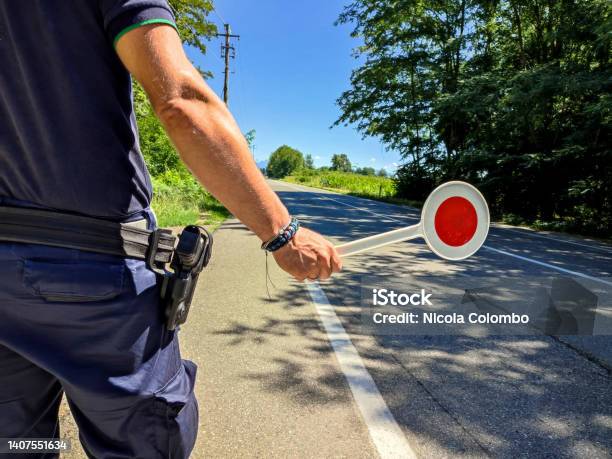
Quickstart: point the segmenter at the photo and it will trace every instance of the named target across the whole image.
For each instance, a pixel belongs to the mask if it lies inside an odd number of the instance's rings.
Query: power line
[[[226,24],[226,22],[214,6],[213,4],[212,6],[212,10],[218,17],[221,21],[221,23]]]

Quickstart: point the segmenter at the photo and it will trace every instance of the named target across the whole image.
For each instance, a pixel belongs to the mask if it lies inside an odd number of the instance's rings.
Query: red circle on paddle
[[[473,205],[469,200],[459,196],[453,196],[443,201],[436,211],[434,223],[436,232],[441,241],[450,246],[457,247],[464,245],[471,240],[476,231],[478,223],[477,213]]]

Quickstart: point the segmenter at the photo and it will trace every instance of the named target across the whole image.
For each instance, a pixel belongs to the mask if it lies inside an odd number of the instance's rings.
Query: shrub
[[[304,159],[302,153],[284,144],[271,154],[267,167],[267,173],[270,178],[282,178],[304,167]]]

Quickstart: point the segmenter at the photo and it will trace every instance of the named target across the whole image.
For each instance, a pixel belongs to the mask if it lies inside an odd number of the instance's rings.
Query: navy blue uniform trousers
[[[144,262],[68,249],[22,244],[0,243],[0,437],[59,438],[58,407],[64,392],[78,426],[81,443],[89,456],[97,458],[184,458],[189,456],[197,435],[198,410],[193,391],[196,369],[192,362],[181,359],[176,333],[165,330],[159,297],[159,283],[154,273],[147,269]]]

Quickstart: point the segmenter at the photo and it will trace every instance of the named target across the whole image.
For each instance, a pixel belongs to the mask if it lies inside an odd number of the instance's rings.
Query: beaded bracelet
[[[279,249],[287,244],[295,235],[300,225],[298,219],[294,217],[292,217],[290,222],[284,227],[279,231],[278,235],[266,242],[262,244],[261,248],[269,252],[273,252]]]

